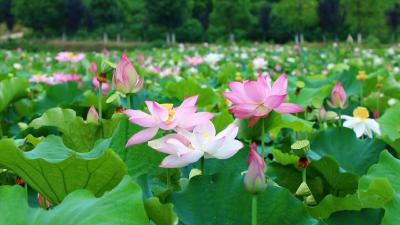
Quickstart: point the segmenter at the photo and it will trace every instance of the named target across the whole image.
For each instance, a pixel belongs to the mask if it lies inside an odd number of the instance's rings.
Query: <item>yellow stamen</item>
[[[202,133],[202,136],[205,138],[209,138],[209,133],[205,131],[205,132]]]
[[[175,114],[175,110],[173,108],[173,104],[159,104],[163,107],[168,110],[168,117],[166,121],[163,121],[167,124],[170,124],[171,123],[173,118]]]
[[[368,118],[369,118],[369,113],[367,109],[368,108],[362,107],[357,107],[353,112],[353,116],[358,118],[364,120]]]
[[[68,52],[68,56],[70,59],[74,58],[75,54],[71,52],[69,54]]]
[[[365,71],[359,71],[359,72],[356,77],[357,80],[361,80],[362,81],[367,79],[368,77]]]

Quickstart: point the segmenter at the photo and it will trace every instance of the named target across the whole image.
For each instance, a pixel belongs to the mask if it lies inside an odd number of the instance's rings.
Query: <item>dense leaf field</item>
[[[123,52],[107,50],[100,52],[28,52],[23,50],[1,51],[0,80],[0,224],[69,224],[77,225],[100,224],[143,225],[147,224],[166,225],[205,225],[266,224],[270,225],[347,224],[373,224],[393,225],[400,224],[400,159],[400,50],[397,46],[379,49],[369,49],[337,43],[323,47],[312,47],[284,45],[223,46],[211,45],[179,46],[175,48]]]

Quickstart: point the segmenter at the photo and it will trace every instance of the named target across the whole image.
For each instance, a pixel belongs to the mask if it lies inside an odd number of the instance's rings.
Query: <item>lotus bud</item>
[[[343,109],[347,107],[346,102],[346,94],[344,89],[340,81],[338,82],[337,82],[332,91],[330,101],[328,101],[328,105],[333,108],[339,108]]]
[[[322,106],[321,106],[318,112],[317,119],[322,122],[324,122],[334,120],[337,118],[337,113],[336,113],[332,111],[326,111],[324,107]]]
[[[96,75],[98,68],[97,69],[97,64],[95,62],[91,62],[89,67],[89,71],[95,75]]]
[[[139,91],[143,85],[143,83],[144,79],[138,75],[133,65],[125,54],[123,54],[120,61],[118,63],[115,71],[113,77],[113,84],[116,90],[119,92],[124,94],[135,93]]]
[[[87,117],[87,122],[92,123],[98,123],[99,117],[99,116],[97,112],[95,107],[93,106],[91,106],[88,112]]]
[[[266,167],[265,163],[261,156],[257,153],[257,146],[254,142],[253,144],[252,142],[248,158],[248,169],[244,179],[245,187],[247,191],[253,194],[257,194],[263,191],[264,191],[267,186],[264,171],[265,173]]]

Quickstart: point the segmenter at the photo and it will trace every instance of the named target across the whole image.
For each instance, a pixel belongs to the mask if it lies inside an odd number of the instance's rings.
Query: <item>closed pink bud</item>
[[[246,174],[244,180],[245,187],[247,191],[253,194],[257,194],[263,191],[264,191],[267,186],[264,171],[265,173],[266,167],[266,165],[263,159],[257,152],[257,146],[254,142],[253,144],[252,142],[248,158],[248,169]]]
[[[98,71],[97,64],[95,62],[91,62],[89,67],[89,71],[95,75],[97,75],[97,69]]]
[[[328,100],[328,105],[333,108],[340,108],[342,109],[347,107],[346,102],[346,93],[340,81],[338,81],[334,87],[331,93],[331,98],[329,102]]]
[[[123,54],[120,61],[118,62],[117,67],[114,73],[113,78],[113,84],[116,90],[124,94],[133,93],[134,93],[138,92],[141,88],[143,84],[143,77],[140,77],[137,73],[133,65],[125,54]]]
[[[95,107],[93,106],[91,106],[88,112],[87,117],[87,122],[96,123],[98,122],[99,118],[99,116],[97,112]]]

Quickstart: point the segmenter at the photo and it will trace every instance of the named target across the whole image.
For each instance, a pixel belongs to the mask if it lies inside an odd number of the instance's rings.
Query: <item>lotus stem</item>
[[[99,86],[98,91],[99,89],[98,97],[98,101],[99,119],[99,120],[101,124],[102,116],[102,97],[101,99],[102,95],[102,82],[99,82]]]
[[[205,175],[205,160],[204,155],[201,159],[201,169],[202,175]]]
[[[129,94],[126,95],[127,104],[127,108],[130,109],[131,109],[131,95]]]
[[[306,169],[305,167],[302,171],[302,181],[305,182],[306,182]]]
[[[261,132],[261,143],[262,153],[262,157],[264,160],[265,152],[265,146],[264,148],[265,140],[265,127],[264,129],[265,118],[262,118],[261,121],[261,127],[262,125]]]
[[[252,220],[251,224],[253,225],[257,225],[257,199],[258,195],[254,194],[252,197]]]

